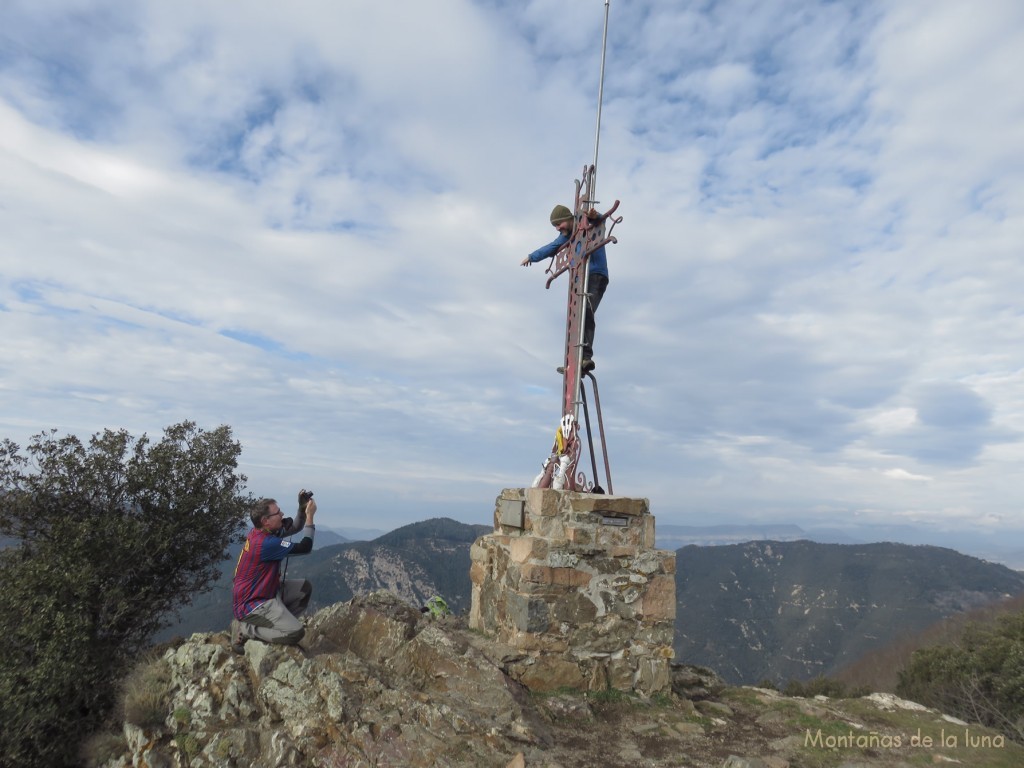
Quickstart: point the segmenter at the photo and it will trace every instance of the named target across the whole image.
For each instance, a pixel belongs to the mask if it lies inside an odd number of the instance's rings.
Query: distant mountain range
[[[657,527],[657,547],[665,549],[677,549],[687,545],[715,546],[741,543],[751,541],[790,541],[805,540],[826,544],[861,544],[887,542],[945,547],[982,559],[1000,563],[1018,570],[1024,570],[1024,544],[1019,537],[1006,537],[992,531],[958,531],[940,530],[933,527],[905,525],[876,525],[842,529],[818,527],[806,529],[794,524],[740,524],[705,526],[686,526],[659,523]]]
[[[945,548],[887,543],[851,545],[822,544],[806,541],[760,541],[724,546],[687,546],[677,551],[677,611],[675,649],[680,661],[709,666],[730,682],[753,684],[765,679],[777,682],[832,674],[864,654],[918,632],[948,616],[1024,592],[1024,574]]]
[[[832,673],[872,651],[920,631],[945,617],[1024,592],[1024,574],[945,548],[899,544],[828,544],[760,539],[743,543],[714,546],[689,545],[677,549],[677,609],[675,647],[678,662],[708,666],[732,684],[755,684],[765,679],[778,683]],[[441,518],[405,526],[373,540],[327,544],[319,530],[315,552],[291,560],[287,576],[310,578],[314,585],[313,610],[378,589],[386,589],[412,605],[421,605],[434,594],[441,594],[456,613],[467,612],[470,604],[469,549],[475,538],[492,531],[491,526],[466,524]],[[234,550],[213,590],[198,597],[182,612],[180,621],[156,639],[224,629],[230,620],[231,580],[238,549]],[[703,536],[705,541],[739,534],[739,526],[722,526],[715,530],[665,526],[659,532],[659,544],[664,547],[662,534]],[[756,530],[759,535],[792,536],[801,532],[796,526],[768,526]]]
[[[818,540],[797,525],[787,524],[692,526],[658,524],[656,530],[657,547],[661,549],[678,549],[688,545],[715,546],[761,540],[783,541],[808,540]],[[846,543],[856,543],[852,540]]]

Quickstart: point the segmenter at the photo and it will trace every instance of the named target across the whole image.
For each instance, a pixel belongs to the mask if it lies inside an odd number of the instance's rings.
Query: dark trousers
[[[584,312],[584,325],[582,359],[593,359],[593,341],[596,324],[594,316],[608,285],[609,280],[607,276],[600,274],[590,274],[588,281],[588,298]]]

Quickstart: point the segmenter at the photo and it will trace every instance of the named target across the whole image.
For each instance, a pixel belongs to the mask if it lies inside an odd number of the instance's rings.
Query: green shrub
[[[235,743],[231,738],[222,736],[217,739],[212,753],[215,758],[219,760],[226,761],[236,749]]]
[[[184,707],[179,707],[173,711],[172,716],[179,730],[180,729],[185,729],[190,726],[192,714],[188,708]]]
[[[1009,738],[1024,742],[1024,612],[1002,617],[994,626],[968,625],[956,644],[935,646],[915,651],[908,665],[899,673],[897,694],[963,719],[983,724],[999,730]]]
[[[186,756],[186,764],[190,763],[199,753],[201,749],[200,743],[196,736],[190,733],[182,733],[175,736],[174,740],[179,749]]]
[[[0,665],[0,698],[5,708],[0,734],[0,767],[39,768],[76,764],[82,737],[100,728],[116,706],[121,678],[179,608],[217,579],[229,542],[240,534],[252,498],[242,495],[245,477],[236,473],[240,448],[226,425],[207,432],[187,421],[167,428],[162,439],[134,438],[124,430],[99,432],[87,441],[46,432],[33,438],[25,453],[10,440],[0,440],[0,535],[18,542],[0,552],[0,613],[4,618],[4,664]]]

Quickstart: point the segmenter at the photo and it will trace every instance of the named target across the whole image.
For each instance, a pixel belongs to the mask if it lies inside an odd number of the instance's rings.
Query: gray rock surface
[[[121,730],[124,752],[90,764],[110,768],[425,768],[438,765],[450,768],[679,768],[786,768],[951,763],[970,768],[1010,768],[1024,764],[1024,746],[997,740],[991,730],[953,724],[939,713],[887,695],[845,700],[789,698],[769,689],[727,686],[709,669],[672,665],[672,692],[649,697],[613,690],[532,692],[508,674],[507,667],[521,660],[517,651],[470,629],[457,616],[434,621],[384,591],[328,607],[311,617],[302,647],[283,647],[248,641],[243,656],[231,653],[226,633],[197,634],[161,656],[170,672],[162,723],[143,727],[126,722]],[[991,748],[970,747],[962,736],[967,727],[976,739],[986,737]],[[913,734],[932,736],[931,747],[912,744]],[[956,746],[941,745],[941,731],[960,740]]]

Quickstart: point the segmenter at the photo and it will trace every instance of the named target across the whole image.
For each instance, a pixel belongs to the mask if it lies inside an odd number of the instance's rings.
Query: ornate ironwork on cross
[[[592,255],[609,244],[618,243],[611,231],[623,218],[613,216],[619,205],[619,200],[604,214],[595,209],[595,165],[583,168],[582,180],[576,180],[572,232],[567,242],[554,254],[546,272],[551,274],[546,283],[547,289],[562,273],[568,273],[568,289],[564,357],[559,370],[563,375],[562,414],[550,454],[532,486],[600,493],[605,492],[597,481],[598,472],[587,397],[582,381],[589,378],[592,388],[608,491],[613,492],[597,382],[591,360],[589,367],[584,365],[583,352],[587,312],[591,312],[589,285],[589,262]],[[578,467],[582,450],[579,419],[580,405],[582,408],[594,479],[590,482]]]

